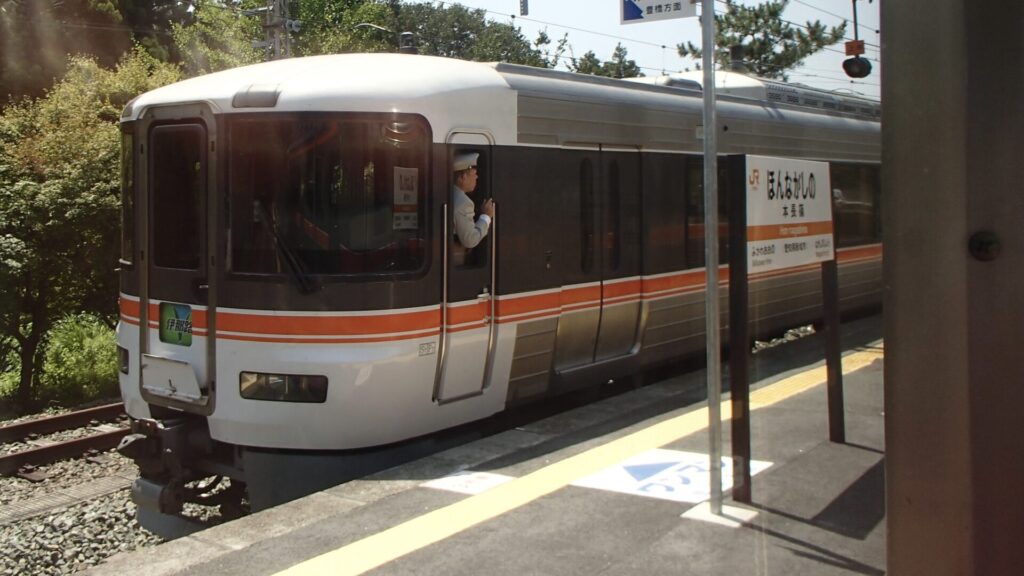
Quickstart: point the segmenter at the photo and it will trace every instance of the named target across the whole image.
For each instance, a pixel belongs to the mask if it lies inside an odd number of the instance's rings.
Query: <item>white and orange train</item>
[[[578,387],[632,375],[704,349],[704,302],[701,85],[678,77],[628,82],[518,66],[405,55],[337,55],[275,61],[195,78],[146,93],[129,103],[122,115],[124,226],[119,323],[120,388],[135,431],[121,448],[141,466],[134,495],[142,510],[171,513],[196,495],[185,484],[219,474],[246,488],[257,509],[331,481],[328,458],[427,435]],[[753,154],[830,162],[843,311],[877,307],[881,299],[880,186],[880,109],[875,102],[723,72],[718,112],[722,155]],[[751,278],[753,329],[763,333],[812,321],[820,315],[820,275],[812,267]],[[498,211],[490,234],[462,260],[452,226],[452,157],[464,151],[479,152],[477,202],[493,197]],[[722,169],[720,198],[737,183]]]

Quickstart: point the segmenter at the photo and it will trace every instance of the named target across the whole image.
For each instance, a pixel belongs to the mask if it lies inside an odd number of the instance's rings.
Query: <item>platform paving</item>
[[[725,500],[728,521],[732,505],[754,516],[732,526],[693,517],[699,504],[708,444],[702,371],[680,376],[450,450],[153,548],[116,556],[87,573],[94,575],[137,573],[164,575],[449,574],[453,575],[758,574],[885,574],[884,450],[881,318],[872,317],[843,325],[846,443],[829,443],[822,339],[813,336],[759,353],[753,362],[752,455],[755,465],[750,505]],[[724,427],[725,455],[730,455],[728,421]]]

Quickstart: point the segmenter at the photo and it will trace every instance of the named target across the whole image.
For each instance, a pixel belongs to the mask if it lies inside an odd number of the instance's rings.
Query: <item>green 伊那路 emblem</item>
[[[160,303],[160,318],[159,337],[162,342],[184,346],[191,346],[192,340],[192,310],[190,306],[170,303]]]

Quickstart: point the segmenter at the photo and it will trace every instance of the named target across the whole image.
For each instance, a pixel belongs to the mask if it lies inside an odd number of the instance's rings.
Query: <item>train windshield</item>
[[[353,275],[412,272],[423,268],[425,247],[427,161],[430,139],[424,122],[417,117],[384,119],[338,115],[264,115],[233,118],[228,123],[229,256],[233,273],[290,274],[302,280],[312,275]]]

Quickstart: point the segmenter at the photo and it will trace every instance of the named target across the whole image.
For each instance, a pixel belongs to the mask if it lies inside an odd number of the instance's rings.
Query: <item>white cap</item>
[[[473,152],[468,152],[466,153],[461,153],[456,155],[453,162],[453,172],[459,172],[476,166],[479,153]]]

